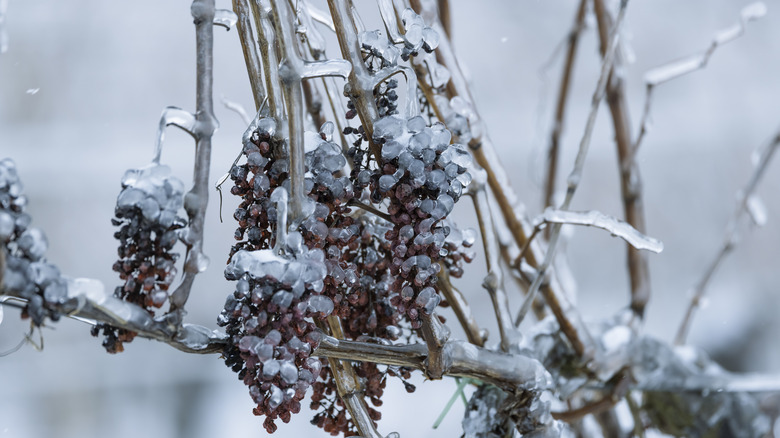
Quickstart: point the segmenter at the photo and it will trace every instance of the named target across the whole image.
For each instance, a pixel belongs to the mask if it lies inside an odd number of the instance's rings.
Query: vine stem
[[[238,18],[236,25],[244,56],[255,105],[255,110],[258,111],[265,99],[265,91],[263,83],[262,69],[258,53],[258,49],[251,22],[251,9],[247,0],[233,0],[233,10]]]
[[[205,218],[208,200],[209,175],[211,156],[211,138],[218,125],[213,110],[213,27],[215,12],[215,0],[193,0],[191,10],[196,30],[196,121],[193,132],[196,142],[196,152],[193,176],[194,181],[193,188],[185,195],[184,206],[189,218],[188,245],[187,256],[184,265],[184,275],[181,283],[170,297],[172,313],[176,311],[180,321],[196,275],[204,269],[208,259],[203,253],[203,237]]]
[[[614,128],[618,159],[621,191],[625,220],[641,233],[646,233],[646,228],[641,178],[633,149],[624,80],[616,71],[616,67],[621,63],[620,55],[616,52],[606,91],[606,97]],[[643,317],[646,305],[651,295],[649,267],[647,254],[627,245],[627,261],[631,292],[631,308],[638,317]],[[606,59],[608,51],[608,38],[611,19],[605,6],[603,0],[594,0],[594,9],[598,25],[602,57]]]
[[[574,24],[569,33],[566,57],[559,89],[552,132],[550,138],[550,144],[548,150],[548,163],[544,196],[544,207],[552,206],[555,187],[560,138],[563,131],[566,106],[569,94],[569,89],[571,84],[571,80],[577,49],[579,37],[584,27],[584,20],[586,8],[588,0],[581,0],[576,15]]]

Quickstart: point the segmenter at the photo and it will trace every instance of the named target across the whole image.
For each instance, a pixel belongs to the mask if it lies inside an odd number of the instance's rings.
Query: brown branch
[[[252,13],[247,0],[233,0],[233,11],[237,14],[238,20],[236,25],[240,40],[254,100],[255,104],[255,111],[259,110],[265,97],[265,91],[262,80],[262,69],[258,53],[257,43],[254,36],[250,19]]]
[[[341,360],[335,357],[328,357],[328,361],[335,381],[337,385],[337,389],[339,396],[347,408],[353,421],[361,436],[368,438],[384,438],[376,429],[373,422],[368,413],[360,380],[357,376],[348,360]],[[327,317],[327,325],[334,337],[332,338],[338,343],[344,342],[344,335],[340,319],[334,316]]]
[[[567,51],[558,96],[553,127],[551,134],[550,143],[548,151],[548,162],[544,198],[544,207],[552,206],[555,187],[560,138],[563,130],[566,105],[568,98],[571,79],[577,48],[579,37],[584,26],[584,20],[586,8],[588,0],[581,0],[576,15],[574,24],[569,34],[568,40]]]
[[[503,389],[514,393],[526,389],[545,389],[549,387],[548,374],[542,365],[535,359],[519,354],[509,354],[481,348],[462,340],[446,341],[441,351],[445,358],[443,375],[471,378],[495,385]],[[372,362],[412,368],[426,372],[427,347],[423,344],[397,345],[384,345],[336,339],[326,335],[313,354],[327,357]]]
[[[606,97],[613,123],[619,164],[620,182],[625,220],[642,234],[646,233],[646,229],[641,178],[633,152],[630,130],[630,122],[624,82],[621,76],[614,72],[621,62],[620,56],[616,56],[615,63],[608,82]],[[631,291],[631,308],[638,317],[643,317],[645,308],[651,294],[649,270],[647,254],[627,245],[627,259]],[[593,0],[598,26],[602,57],[605,56],[608,43],[608,36],[611,25],[611,18],[602,0]]]
[[[437,380],[442,378],[445,366],[445,357],[443,353],[443,348],[450,336],[450,331],[448,327],[441,322],[436,314],[428,314],[423,312],[421,317],[422,321],[421,334],[427,346],[428,354],[425,364],[425,372],[427,377],[432,380]]]
[[[353,102],[367,136],[371,152],[378,162],[381,156],[379,146],[373,142],[373,124],[380,116],[373,97],[373,84],[372,75],[368,70],[362,59],[361,50],[355,26],[351,12],[345,0],[327,0],[336,31],[342,56],[352,64],[352,70],[348,77],[348,90],[345,91]]]
[[[449,274],[446,267],[442,266],[438,276],[438,281],[437,285],[449,304],[459,321],[466,334],[467,339],[473,344],[482,347],[486,339],[472,313],[469,305],[462,293],[452,285]]]

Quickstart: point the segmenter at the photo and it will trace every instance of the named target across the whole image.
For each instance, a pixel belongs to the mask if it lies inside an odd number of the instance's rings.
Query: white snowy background
[[[97,278],[112,288],[118,281],[111,269],[116,256],[111,219],[121,176],[127,168],[144,166],[151,158],[158,118],[165,105],[194,109],[194,31],[187,1],[7,0],[8,51],[0,56],[0,157],[13,157],[25,184],[34,225],[46,231],[50,245],[48,256],[66,275]],[[669,341],[680,323],[690,288],[721,243],[737,192],[751,174],[750,154],[780,129],[780,1],[770,0],[768,16],[750,25],[745,36],[717,50],[707,68],[657,88],[653,110],[653,127],[637,156],[644,180],[648,233],[666,243],[664,253],[650,256],[653,294],[647,313],[647,333]],[[0,360],[0,438],[64,437],[169,437],[266,436],[245,388],[217,356],[184,355],[166,345],[137,339],[121,355],[107,355],[84,323],[65,319],[44,331],[45,349],[41,353],[28,346]],[[572,26],[577,0],[451,1],[455,46],[472,82],[473,93],[513,185],[532,216],[540,212],[541,169],[561,66],[559,55],[545,71],[543,67]],[[712,281],[707,307],[698,314],[689,339],[736,371],[778,372],[780,356],[777,340],[780,239],[780,164],[774,162],[759,190],[770,216],[767,227],[748,231]],[[630,1],[623,36],[636,59],[624,69],[635,134],[645,94],[641,75],[652,67],[706,49],[714,33],[735,23],[746,0]],[[623,243],[598,230],[578,229],[567,251],[578,286],[580,308],[588,321],[608,317],[629,303]],[[399,382],[389,381],[379,429],[406,437],[459,435],[463,405],[458,403],[437,431],[429,429],[456,387],[453,381],[425,382],[416,377],[417,393],[408,396]],[[207,220],[206,250],[212,261],[211,270],[199,277],[188,307],[188,321],[212,327],[232,285],[221,276],[235,226],[231,216],[236,202],[226,193],[223,224],[219,222],[215,192]],[[573,209],[595,209],[617,216],[622,214],[612,128],[606,107],[602,107],[583,179]],[[568,173],[584,126],[599,68],[594,20],[590,19],[580,43],[563,144],[562,176]],[[252,106],[237,33],[215,29],[215,94]],[[239,149],[243,123],[233,112],[217,107],[221,127],[214,139],[212,180],[225,173]],[[190,181],[194,142],[184,133],[170,130],[162,158],[182,180]],[[493,319],[486,293],[480,287],[485,262],[481,254],[458,286],[469,296],[481,321]],[[14,310],[6,309],[0,329],[0,352],[15,346],[27,328]],[[281,424],[276,436],[326,436],[307,422],[312,415],[303,411],[288,425]],[[474,225],[473,213],[464,205],[456,209],[459,224]],[[367,24],[377,26],[370,2],[357,2],[366,10]],[[519,294],[512,289],[512,306],[520,306]],[[218,7],[230,8],[228,0],[218,0]]]

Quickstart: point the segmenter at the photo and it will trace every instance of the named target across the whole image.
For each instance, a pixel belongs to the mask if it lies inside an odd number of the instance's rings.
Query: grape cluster
[[[395,227],[384,234],[392,249],[392,262],[389,268],[394,279],[391,289],[398,292],[390,299],[401,313],[405,313],[414,328],[419,328],[421,312],[432,313],[441,300],[435,285],[440,266],[438,261],[449,254],[445,240],[451,229],[440,222],[451,212],[463,189],[472,180],[466,168],[470,165],[470,155],[461,145],[450,144],[451,134],[440,122],[428,128],[420,115],[408,120],[391,115],[375,122],[373,140],[382,145],[380,168],[371,178],[371,197],[374,202],[389,200],[387,210]]]
[[[2,159],[0,163],[0,253],[0,257],[5,257],[5,269],[0,265],[0,276],[2,280],[0,290],[11,292],[27,301],[22,313],[22,318],[30,318],[35,326],[41,326],[47,317],[53,321],[59,320],[60,315],[52,309],[53,305],[62,303],[67,297],[67,281],[61,276],[57,267],[45,260],[44,255],[48,247],[48,243],[44,234],[40,229],[29,227],[32,218],[24,211],[28,200],[22,193],[22,184],[18,176],[15,164],[11,159]]]
[[[168,290],[177,274],[175,263],[178,257],[172,250],[186,224],[186,220],[177,215],[183,204],[184,184],[172,175],[167,166],[154,163],[144,168],[128,170],[122,180],[122,190],[118,196],[113,225],[120,228],[113,236],[121,242],[117,250],[119,258],[112,267],[125,283],[115,289],[114,296],[145,308],[152,314],[168,300]],[[103,345],[111,353],[124,351],[123,343],[132,341],[136,334],[130,331],[98,323],[92,330],[93,336],[98,336],[101,331],[105,334]]]
[[[248,386],[250,395],[256,404],[255,415],[265,415],[264,427],[270,434],[276,430],[275,419],[280,418],[287,423],[292,415],[300,411],[300,403],[309,387],[321,375],[322,365],[318,358],[310,357],[311,351],[318,346],[320,338],[310,318],[323,318],[332,312],[333,304],[330,299],[317,293],[317,289],[322,289],[322,280],[326,274],[322,250],[309,250],[294,243],[302,241],[299,233],[291,233],[289,239],[293,243],[285,248],[291,253],[296,249],[300,250],[292,259],[280,257],[271,250],[239,251],[234,254],[225,271],[226,279],[237,281],[235,292],[228,297],[218,322],[231,338],[231,343],[224,352],[226,364],[239,374],[239,378]]]
[[[229,297],[217,323],[225,328],[233,341],[224,352],[227,365],[234,369],[250,388],[250,393],[257,404],[256,414],[266,416],[265,426],[268,431],[275,430],[274,420],[279,417],[284,421],[297,411],[306,388],[320,377],[313,385],[312,408],[320,411],[313,422],[331,433],[355,434],[356,429],[336,394],[336,386],[328,366],[309,356],[319,340],[312,321],[333,314],[344,320],[344,335],[351,339],[387,342],[400,338],[402,317],[390,300],[390,243],[382,237],[392,226],[376,217],[354,211],[349,204],[363,191],[342,171],[347,163],[340,146],[332,142],[333,125],[326,122],[319,134],[307,132],[305,164],[308,171],[305,180],[306,201],[304,219],[287,230],[279,230],[280,219],[286,215],[287,159],[283,142],[274,137],[275,124],[269,119],[260,119],[245,136],[243,152],[246,162],[231,169],[230,175],[234,182],[232,193],[243,198],[234,215],[239,223],[226,277],[237,282],[236,292]],[[356,371],[365,383],[364,393],[373,406],[380,406],[387,373],[408,378],[408,370],[386,370],[372,363],[359,363]],[[287,361],[288,381],[282,375],[263,373],[262,361]],[[266,356],[259,357],[259,348],[268,342],[274,346],[273,355],[268,357],[269,347],[262,347]],[[297,344],[300,339],[307,347],[279,349],[291,343]],[[382,414],[369,407],[370,416],[377,421]],[[299,372],[299,378],[293,382],[292,366]],[[317,267],[298,268],[305,262]],[[280,246],[274,239],[284,239]]]

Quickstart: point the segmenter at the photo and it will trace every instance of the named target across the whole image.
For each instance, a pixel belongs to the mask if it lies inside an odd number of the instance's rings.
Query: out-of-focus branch
[[[684,318],[678,330],[675,340],[676,345],[684,345],[695,311],[700,305],[706,292],[706,288],[713,275],[721,263],[736,245],[740,231],[741,224],[750,207],[750,200],[766,170],[768,165],[780,143],[780,132],[762,150],[749,181],[739,194],[735,211],[727,226],[724,241],[720,249],[706,269],[703,275],[693,288],[692,296]]]
[[[610,38],[597,86],[592,98],[591,108],[573,168],[567,179],[567,190],[565,198],[559,209],[568,210],[580,182],[596,118],[601,101],[605,95],[609,76],[613,66],[618,37],[618,32],[624,16],[627,0],[622,0],[619,14]],[[519,324],[530,309],[537,292],[545,280],[548,268],[551,266],[559,240],[562,224],[553,224],[548,247],[544,259],[537,269],[538,274],[529,288],[529,292],[514,323]]]
[[[755,2],[743,8],[740,13],[740,22],[718,32],[713,38],[709,46],[704,52],[693,55],[671,62],[648,71],[644,77],[646,88],[645,102],[638,135],[633,147],[632,153],[636,154],[648,129],[653,92],[657,86],[706,67],[711,57],[717,48],[740,37],[745,33],[748,23],[764,16],[768,12],[764,2]]]
[[[196,29],[196,121],[193,131],[196,141],[196,152],[193,176],[194,181],[193,188],[185,195],[184,206],[189,218],[188,237],[186,243],[188,250],[184,265],[184,275],[181,283],[170,296],[171,312],[176,311],[180,318],[190,293],[195,276],[206,268],[209,259],[203,254],[203,236],[206,210],[208,203],[209,174],[211,155],[211,137],[219,125],[213,111],[213,31],[215,11],[214,0],[193,0],[191,11]]]
[[[233,0],[233,10],[238,17],[237,25],[237,29],[243,52],[253,96],[255,104],[255,111],[259,110],[265,97],[265,91],[262,80],[262,69],[258,53],[258,49],[250,19],[252,13],[247,0]]]
[[[641,233],[646,233],[641,177],[632,149],[630,129],[630,122],[623,78],[616,72],[617,68],[612,68],[607,88],[607,102],[609,106],[614,128],[619,165],[620,182],[625,220]],[[627,245],[627,260],[631,291],[631,308],[637,316],[642,317],[651,293],[648,261],[647,254]],[[606,57],[608,46],[608,35],[611,23],[611,19],[605,6],[603,0],[594,0],[594,7],[598,25],[602,56]],[[621,60],[619,54],[616,54],[615,67],[619,66]]]
[[[520,216],[516,214],[514,207],[517,198],[505,173],[496,155],[491,141],[486,132],[483,121],[477,117],[476,126],[471,125],[473,137],[469,144],[473,155],[478,165],[486,171],[488,184],[495,197],[503,217],[518,246],[523,247],[528,239]],[[583,356],[586,348],[584,339],[590,339],[574,308],[566,303],[566,297],[546,284],[541,288],[547,304],[555,316],[561,329],[578,355]],[[451,72],[451,79],[447,86],[448,98],[459,96],[469,102],[476,111],[467,83],[459,66],[448,37],[441,37],[436,51],[437,59]],[[446,35],[438,19],[438,13],[432,0],[413,0],[412,4],[440,35]],[[527,257],[528,264],[534,267],[538,266],[536,251],[529,251]],[[425,77],[418,74],[418,80],[423,82]],[[436,102],[429,102],[434,108]]]
[[[563,131],[566,106],[568,98],[572,75],[579,37],[584,26],[584,19],[588,0],[581,0],[576,14],[574,24],[569,33],[567,44],[567,51],[556,104],[555,117],[553,124],[547,158],[548,163],[546,178],[544,197],[544,207],[552,206],[556,180],[560,138]]]

